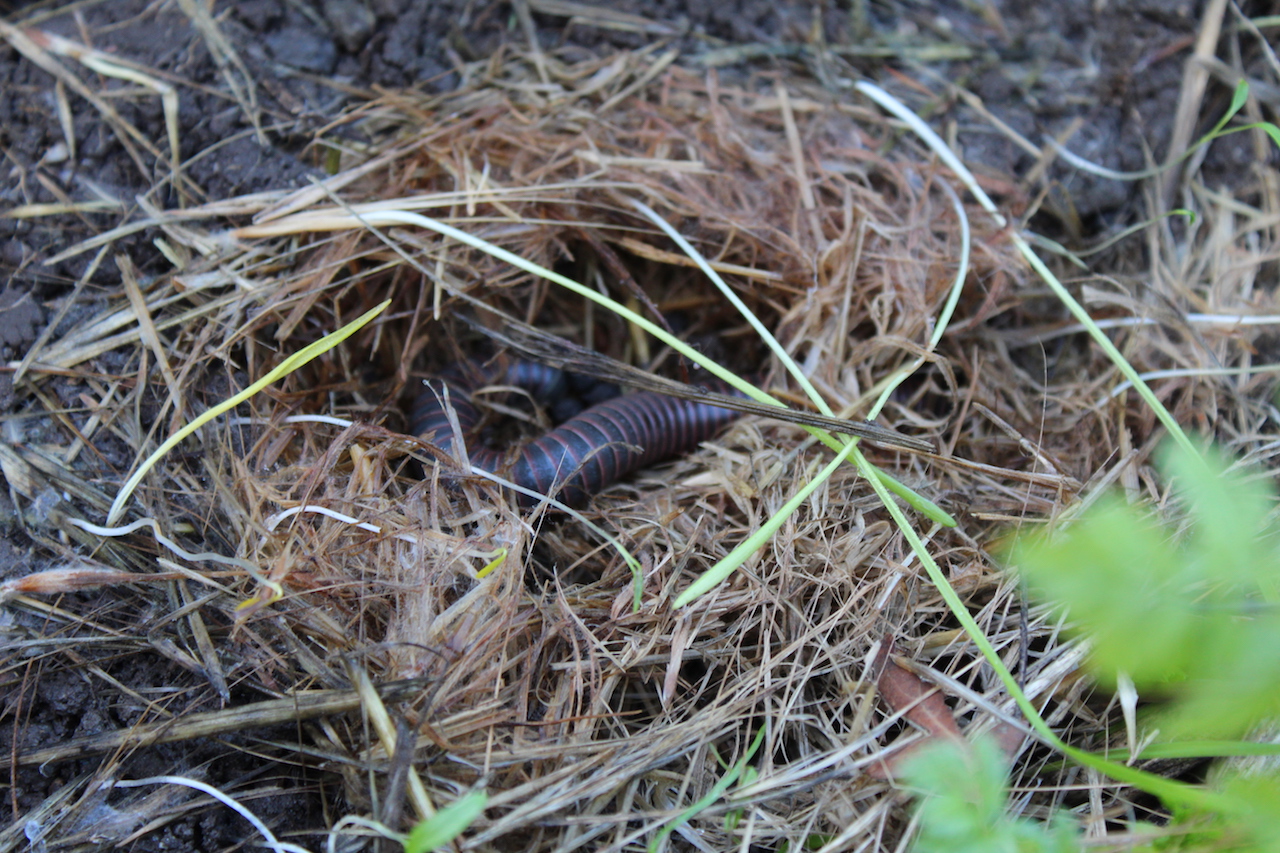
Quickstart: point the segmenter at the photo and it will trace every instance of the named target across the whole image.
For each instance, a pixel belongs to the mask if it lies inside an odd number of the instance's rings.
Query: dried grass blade
[[[48,343],[55,331],[59,327],[72,305],[76,304],[87,283],[94,277],[109,247],[103,246],[93,258],[79,278],[70,296],[63,300],[52,320],[49,322],[19,363],[14,373],[12,381],[17,386],[31,365]]]
[[[573,0],[529,0],[529,6],[540,13],[548,15],[567,17],[573,22],[609,29],[665,36],[673,36],[680,35],[680,31],[665,22],[615,9],[603,4],[580,2]]]
[[[824,467],[821,472],[795,494],[756,531],[683,591],[672,605],[677,608],[683,607],[715,588],[735,571],[753,554],[765,546],[800,505],[852,455],[857,451],[856,442],[851,441]],[[865,458],[858,455],[865,463]]]
[[[705,403],[740,412],[860,437],[889,446],[926,453],[934,452],[934,444],[925,440],[903,435],[871,422],[828,417],[777,406],[761,404],[738,397],[713,392],[653,374],[504,316],[505,332],[468,322],[476,330],[493,338],[504,345],[533,359],[563,370],[695,402]]]
[[[1192,61],[1185,64],[1177,109],[1175,114],[1166,165],[1173,166],[1181,159],[1182,152],[1188,147],[1197,126],[1209,77],[1207,69],[1199,62]],[[1228,4],[1226,0],[1211,0],[1205,6],[1193,53],[1197,59],[1214,57]],[[1177,181],[1170,181],[1163,188],[1164,208],[1170,208],[1177,189]]]
[[[107,524],[114,524],[119,518],[125,504],[143,478],[160,458],[198,428],[256,394],[268,385],[292,372],[345,340],[384,311],[391,301],[386,300],[347,325],[289,356],[267,374],[247,388],[198,416],[168,439],[142,463],[121,489],[107,514]]]
[[[113,786],[119,788],[127,788],[161,784],[184,786],[200,791],[220,802],[240,815],[253,826],[263,837],[265,846],[274,851],[283,851],[283,853],[311,853],[299,845],[278,841],[263,821],[254,813],[233,798],[213,786],[201,781],[184,777],[172,776],[157,776],[134,780],[117,780]]]
[[[699,266],[698,261],[683,254],[667,251],[655,246],[627,236],[611,238],[620,247],[641,258],[664,264],[691,268]],[[737,276],[744,279],[771,282],[783,282],[786,278],[779,273],[721,261],[708,261],[712,269],[725,274]]]
[[[671,64],[679,54],[679,50],[671,49],[656,58],[640,76],[623,89],[612,96],[595,110],[597,115],[602,115],[627,98],[647,85]]]
[[[1105,334],[1098,328],[1090,315],[1040,259],[1022,236],[999,211],[996,205],[979,185],[972,174],[946,144],[927,124],[884,90],[863,80],[855,85],[859,91],[906,123],[962,181],[999,227],[1008,229],[1008,236],[1035,272],[1047,283],[1054,294],[1083,326],[1108,357],[1135,388],[1178,444],[1188,453],[1197,454],[1196,449],[1175,419]]]
[[[388,756],[396,754],[398,734],[384,702],[372,680],[364,669],[353,666],[352,679],[361,698],[361,709],[365,713],[384,749]],[[434,816],[436,812],[420,775],[411,766],[407,771],[407,780],[411,799],[420,819],[428,819]]]
[[[17,220],[32,219],[70,214],[79,214],[123,210],[123,205],[118,202],[103,200],[86,201],[66,203],[29,204],[16,206],[5,211],[0,218]]]
[[[122,279],[122,284],[133,310],[141,339],[154,354],[169,391],[169,403],[179,408],[182,400],[181,390],[148,308],[146,298],[141,291],[133,264],[127,255],[117,255],[115,260]],[[140,387],[145,381],[145,377],[139,377]],[[180,412],[180,408],[174,410]]]
[[[193,713],[152,723],[138,723],[130,728],[71,738],[56,746],[21,754],[0,756],[0,769],[16,766],[28,766],[75,759],[139,746],[183,741],[345,713],[360,707],[362,700],[355,690],[299,691],[290,696],[217,711]],[[384,701],[400,701],[421,692],[424,686],[421,680],[390,682],[379,689]]]
[[[164,159],[159,150],[135,127],[121,117],[117,111],[59,64],[48,57],[46,51],[73,59],[90,70],[103,76],[135,83],[151,90],[160,97],[164,114],[170,150],[170,166],[176,187],[185,185],[180,172],[180,147],[177,93],[173,86],[114,57],[57,35],[40,30],[21,31],[0,21],[0,34],[6,37],[14,47],[42,68],[52,74],[94,105],[110,123],[122,130],[158,159]],[[139,161],[139,167],[145,176],[148,172]]]
[[[144,146],[152,154],[159,157],[159,153],[140,131],[123,119],[111,105],[93,93],[83,82],[50,56],[43,44],[45,35],[37,31],[27,32],[4,21],[0,21],[0,36],[25,57],[92,104],[104,117],[109,125],[121,132],[121,141],[141,174],[148,175],[146,165],[130,143],[129,138]]]
[[[706,261],[674,228],[648,206],[637,200],[632,200],[631,205],[653,222],[689,256],[751,326],[801,386],[820,411],[827,417],[834,417],[835,413],[812,384],[801,368],[777,340]],[[937,523],[949,527],[956,527],[956,521],[939,506],[879,469],[869,466],[882,483],[916,510]],[[805,426],[816,438],[837,453],[843,453],[844,442],[822,430]],[[784,405],[763,392],[736,382],[729,382],[761,402],[780,406]],[[865,461],[860,452],[855,451],[852,458]],[[697,358],[693,360],[714,372],[709,366]],[[854,442],[858,439],[845,439]]]
[[[256,81],[212,16],[210,7],[192,0],[178,0],[179,7],[202,35],[210,54],[221,71],[224,79],[240,106],[242,111],[252,124],[259,144],[266,146],[269,141],[263,129],[256,96]],[[230,66],[234,66],[240,77],[232,73]],[[245,85],[240,85],[239,78],[245,80]]]
[[[111,569],[87,563],[78,565],[45,570],[10,579],[0,583],[0,604],[16,595],[59,595],[116,584],[175,579],[182,576],[176,573],[146,574]]]

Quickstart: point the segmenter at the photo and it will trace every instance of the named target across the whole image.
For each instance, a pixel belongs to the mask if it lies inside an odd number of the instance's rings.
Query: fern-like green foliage
[[[1102,498],[1061,534],[1046,532],[1022,537],[1007,555],[1037,599],[1055,605],[1088,646],[1091,672],[1104,687],[1127,675],[1144,698],[1143,722],[1166,742],[1151,745],[1149,753],[1212,756],[1252,756],[1249,762],[1221,763],[1210,773],[1206,797],[1165,797],[1174,810],[1168,825],[1148,827],[1152,840],[1142,844],[1143,825],[1131,826],[1125,849],[1133,851],[1280,851],[1280,747],[1243,740],[1254,730],[1280,728],[1280,525],[1276,521],[1277,498],[1268,478],[1233,465],[1213,450],[1199,455],[1179,447],[1162,454],[1160,468],[1170,489],[1159,507],[1131,505],[1118,495]],[[993,746],[980,741],[970,749],[953,744],[931,747],[909,763],[905,773],[914,787],[924,791],[918,811],[920,830],[914,849],[923,853],[992,850],[1012,853],[1057,852],[1081,849],[1079,838],[1060,821],[1047,824],[1009,818],[1004,812],[1003,765]]]
[[[1160,508],[1132,506],[1117,494],[1100,500],[1062,534],[1043,533],[1022,538],[1008,555],[1037,599],[1055,605],[1088,644],[1091,672],[1104,687],[1128,675],[1144,700],[1143,724],[1166,742],[1151,746],[1151,752],[1192,755],[1253,755],[1254,763],[1220,764],[1209,777],[1218,807],[1175,805],[1172,823],[1153,833],[1156,840],[1133,850],[1200,850],[1280,851],[1280,784],[1275,745],[1242,740],[1258,725],[1276,727],[1280,709],[1280,526],[1276,522],[1277,497],[1268,478],[1234,465],[1212,449],[1199,455],[1176,447],[1162,453],[1160,469],[1171,487]]]
[[[997,746],[987,738],[979,738],[971,745],[938,741],[925,747],[907,761],[904,770],[907,782],[921,793],[918,811],[920,830],[913,849],[916,853],[1076,853],[1080,850],[1076,831],[1064,819],[1050,825],[1005,815],[1004,762]]]
[[[1144,696],[1165,700],[1152,723],[1171,739],[1239,738],[1260,720],[1280,714],[1280,602],[1276,595],[1280,578],[1280,550],[1270,517],[1277,500],[1264,479],[1233,468],[1213,452],[1198,458],[1174,449],[1164,455],[1162,469],[1173,485],[1179,524],[1157,524],[1151,509],[1129,506],[1118,494],[1102,499],[1062,537],[1044,535],[1025,538],[1012,550],[1012,562],[1021,569],[1034,596],[1061,606],[1070,620],[1088,640],[1095,675],[1105,684],[1126,673]]]

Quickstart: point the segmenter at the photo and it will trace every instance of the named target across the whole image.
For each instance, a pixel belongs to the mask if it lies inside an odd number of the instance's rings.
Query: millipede
[[[496,474],[505,468],[512,483],[576,506],[633,471],[690,451],[741,415],[733,410],[645,391],[618,396],[585,408],[542,435],[523,444],[509,461],[504,450],[480,446],[472,437],[482,417],[471,395],[482,385],[507,385],[522,389],[539,402],[557,401],[569,395],[570,375],[560,369],[532,362],[511,359],[486,366],[471,363],[448,371],[440,378],[424,381],[424,389],[415,400],[410,418],[414,435],[430,440],[443,451],[451,452],[454,434],[445,405],[446,398],[467,441],[467,452],[473,466]],[[735,391],[717,382],[712,390],[738,395]],[[520,503],[527,506],[537,503],[535,498],[519,494]]]

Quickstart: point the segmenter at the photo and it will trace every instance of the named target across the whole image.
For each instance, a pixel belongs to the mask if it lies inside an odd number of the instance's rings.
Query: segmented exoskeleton
[[[646,391],[617,396],[586,408],[543,435],[521,446],[510,462],[507,477],[519,485],[575,505],[633,471],[691,450],[741,415],[731,410]],[[564,371],[531,362],[510,360],[485,367],[474,365],[449,371],[443,378],[427,381],[411,412],[412,430],[417,436],[429,438],[445,452],[451,449],[454,435],[445,406],[445,388],[463,435],[470,436],[480,421],[480,413],[470,396],[480,383],[517,386],[542,403],[568,398],[570,378]],[[472,464],[486,471],[500,472],[507,453],[468,441],[467,450]],[[734,394],[718,382],[713,390]],[[536,501],[523,495],[519,500],[527,506]]]

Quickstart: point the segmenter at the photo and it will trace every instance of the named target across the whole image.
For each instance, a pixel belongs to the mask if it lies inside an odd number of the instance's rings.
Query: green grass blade
[[[1280,756],[1280,743],[1230,740],[1220,741],[1195,741],[1160,743],[1149,744],[1141,750],[1138,757],[1144,760],[1174,758],[1216,758],[1235,757]]]
[[[642,202],[633,199],[630,204],[658,227],[692,259],[726,299],[752,327],[759,337],[769,348],[803,389],[812,402],[825,416],[834,417],[834,412],[810,381],[803,371],[781,344],[692,245],[667,222]]]
[[[884,90],[865,81],[860,81],[855,88],[907,124],[961,180],[999,228],[1008,229],[1009,237],[1029,264],[1090,335],[1135,389],[1178,443],[1188,450],[1194,451],[1194,446],[1175,419],[1086,311],[1044,264],[1017,230],[1013,229],[967,168],[941,138],[922,120]]]
[[[718,585],[741,566],[749,557],[765,545],[796,509],[852,455],[858,452],[856,443],[850,442],[808,483],[795,494],[755,532],[731,551],[727,556],[702,575],[676,598],[673,607],[680,608],[692,602]]]
[[[716,782],[708,793],[669,823],[649,842],[648,848],[649,853],[655,853],[662,848],[665,841],[675,830],[694,816],[712,805],[722,797],[725,791],[743,776],[749,762],[762,744],[767,729],[762,727],[743,755],[734,767]]]
[[[341,343],[376,317],[390,304],[390,300],[386,300],[348,324],[285,358],[282,362],[264,376],[245,389],[201,414],[185,425],[159,446],[138,468],[122,487],[109,510],[106,523],[111,526],[118,520],[126,503],[140,482],[157,462],[185,438],[205,424],[250,398],[275,381],[285,376]]]

